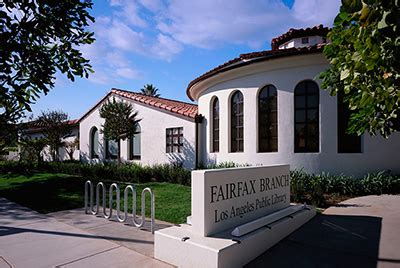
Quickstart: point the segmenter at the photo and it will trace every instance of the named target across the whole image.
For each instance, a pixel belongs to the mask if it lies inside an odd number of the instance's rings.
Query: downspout
[[[199,127],[200,127],[204,117],[200,114],[197,114],[195,117],[195,169],[198,169],[199,165],[199,158],[201,157],[200,153],[200,149],[199,132]]]

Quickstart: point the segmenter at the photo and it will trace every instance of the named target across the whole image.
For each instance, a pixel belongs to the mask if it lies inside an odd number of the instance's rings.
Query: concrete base
[[[302,210],[294,214],[289,217],[285,217],[277,221],[241,237],[232,239],[231,229],[209,237],[205,237],[195,234],[192,230],[192,226],[185,224],[168,228],[155,232],[155,258],[180,267],[241,267],[261,254],[291,233],[315,216],[316,212],[314,207],[310,207],[310,210]]]

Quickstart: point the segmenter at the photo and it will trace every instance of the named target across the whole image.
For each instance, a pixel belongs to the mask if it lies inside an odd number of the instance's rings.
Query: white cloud
[[[137,79],[141,77],[141,74],[137,70],[127,67],[123,68],[118,68],[115,73],[119,76],[123,78],[130,79]]]
[[[97,84],[108,85],[112,86],[125,80],[136,80],[142,77],[142,72],[133,67],[133,65],[129,58],[129,53],[142,53],[143,50],[141,41],[143,38],[142,34],[136,32],[124,23],[111,17],[98,17],[92,28],[95,33],[96,40],[93,44],[84,46],[80,49],[85,57],[90,59],[95,73],[89,75],[89,81]]]
[[[140,6],[138,5],[137,1],[133,0],[111,0],[110,2],[110,6],[114,7],[114,13],[113,11],[115,17],[122,18],[130,24],[135,26],[142,27],[147,27],[148,25],[145,19],[142,18],[139,10]]]
[[[293,7],[293,15],[296,20],[306,23],[311,26],[317,24],[324,24],[328,25],[332,24],[333,19],[335,15],[339,12],[340,5],[340,1],[334,0],[295,0]]]
[[[150,11],[155,13],[156,12],[163,10],[165,7],[164,3],[160,0],[139,0],[140,4],[144,7]]]
[[[280,0],[190,0],[109,0],[111,10],[109,16],[97,17],[96,22],[92,27],[95,32],[96,42],[82,49],[84,55],[92,60],[96,73],[90,79],[95,82],[107,84],[114,83],[123,79],[141,79],[143,72],[133,67],[132,58],[137,55],[164,60],[171,61],[188,46],[211,49],[229,44],[237,44],[246,45],[252,49],[265,49],[273,37],[280,35],[290,28],[310,27],[321,23],[330,26],[339,10],[340,0],[295,0],[293,7],[289,8]]]
[[[96,84],[107,85],[112,85],[119,82],[118,78],[114,73],[113,75],[113,70],[109,68],[103,66],[98,68],[95,65],[94,68],[95,72],[94,73],[89,75],[89,81]]]
[[[165,15],[166,17],[158,26],[161,31],[170,35],[182,43],[204,48],[210,48],[228,43],[253,45],[256,44],[260,45],[268,39],[270,35],[274,35],[281,30],[275,28],[279,25],[283,25],[285,21],[290,14],[289,8],[279,1],[271,1],[259,0],[247,1],[243,0],[229,1],[220,1],[208,0],[198,1],[172,0]]]
[[[117,49],[121,49],[126,51],[130,51],[138,53],[142,52],[144,48],[143,47],[144,37],[142,33],[133,30],[126,24],[118,20],[114,20],[111,25],[108,25],[104,32],[107,36],[109,45]]]
[[[293,9],[290,9],[280,1],[276,0],[222,0],[218,1],[210,0],[193,1],[179,0],[171,0],[169,5],[163,14],[164,18],[158,23],[158,29],[163,33],[169,34],[171,37],[184,44],[190,45],[203,48],[212,48],[219,45],[229,44],[243,44],[253,47],[261,47],[275,36],[279,35],[292,27],[298,27],[313,26],[320,23],[331,24],[333,17],[337,14],[340,3],[340,0],[296,0]]]
[[[182,51],[183,47],[180,43],[168,36],[163,34],[159,34],[157,38],[157,43],[151,48],[152,52],[156,57],[164,59],[168,61],[171,61],[172,57]]]
[[[105,53],[105,59],[111,67],[126,67],[130,65],[130,63],[125,54],[120,51],[114,50]]]

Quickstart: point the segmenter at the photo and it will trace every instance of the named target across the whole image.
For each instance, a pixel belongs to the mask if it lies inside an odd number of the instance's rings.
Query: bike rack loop
[[[145,196],[146,192],[149,192],[151,200],[151,231],[154,235],[155,217],[155,199],[153,191],[148,187],[142,190],[141,197],[141,219],[139,220],[137,219],[136,210],[136,189],[133,185],[129,185],[125,187],[124,194],[124,215],[125,216],[121,217],[120,203],[120,189],[118,184],[114,183],[110,185],[109,192],[109,212],[107,215],[106,200],[106,188],[103,182],[99,182],[96,186],[96,209],[93,208],[93,183],[89,180],[85,182],[85,213],[87,214],[91,213],[91,214],[95,215],[99,214],[100,192],[100,188],[102,188],[102,205],[103,209],[102,213],[104,218],[109,219],[112,217],[113,211],[113,194],[114,188],[116,193],[116,217],[119,222],[126,222],[128,219],[128,200],[129,190],[132,194],[132,220],[134,225],[139,228],[143,227],[146,220],[145,215]]]

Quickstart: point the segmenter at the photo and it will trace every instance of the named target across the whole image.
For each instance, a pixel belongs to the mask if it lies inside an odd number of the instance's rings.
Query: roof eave
[[[210,78],[225,72],[259,62],[272,59],[283,58],[293,56],[306,54],[321,53],[324,45],[320,45],[315,47],[310,47],[309,49],[293,50],[289,49],[285,51],[287,53],[274,54],[258,57],[247,59],[243,59],[239,62],[234,63],[217,70],[214,72],[210,71],[210,73],[205,75],[200,76],[189,83],[186,92],[188,97],[193,101],[196,101],[192,94],[191,90],[197,85],[202,82]],[[241,57],[247,55],[252,54],[250,53],[241,55]]]

